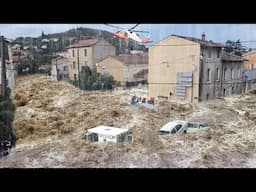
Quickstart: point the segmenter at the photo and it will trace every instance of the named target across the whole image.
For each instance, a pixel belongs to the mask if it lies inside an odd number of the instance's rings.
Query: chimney
[[[206,41],[205,40],[205,33],[203,33],[202,36],[202,40]]]

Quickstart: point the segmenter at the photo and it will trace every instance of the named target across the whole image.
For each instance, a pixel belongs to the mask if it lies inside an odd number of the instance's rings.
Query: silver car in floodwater
[[[204,123],[196,122],[189,122],[178,120],[174,120],[176,121],[172,121],[164,125],[160,130],[160,135],[172,134],[183,133],[187,133],[196,132],[201,130],[205,130],[209,129],[208,125]]]
[[[199,122],[187,122],[186,127],[186,132],[188,133],[195,132],[203,130],[205,130],[209,129],[208,124]]]

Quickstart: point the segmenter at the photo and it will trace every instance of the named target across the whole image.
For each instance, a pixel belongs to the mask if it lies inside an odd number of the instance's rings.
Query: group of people
[[[12,147],[15,147],[16,139],[14,136],[9,135],[7,139],[0,139],[0,158],[4,156],[7,156],[9,154]]]
[[[141,97],[137,97],[135,94],[133,97],[132,95],[131,101],[131,105],[134,105],[138,103],[144,103],[153,104],[154,106],[155,101],[154,97],[151,97],[147,102],[147,100],[144,96],[143,98]]]

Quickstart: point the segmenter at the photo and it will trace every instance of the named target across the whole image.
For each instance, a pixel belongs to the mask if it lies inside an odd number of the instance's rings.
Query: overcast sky
[[[187,36],[200,37],[203,32],[206,34],[206,40],[212,40],[216,42],[224,43],[228,40],[233,40],[235,41],[239,39],[242,41],[256,41],[256,24],[141,24],[135,29],[140,30],[145,30],[150,32],[149,36],[155,43],[163,38],[172,34],[183,35]],[[29,36],[36,37],[41,35],[42,31],[47,34],[52,33],[59,32],[63,32],[72,28],[77,27],[85,27],[106,30],[112,32],[119,30],[103,24],[0,24],[0,35],[4,35],[8,38],[14,38],[22,36]],[[122,27],[128,28],[133,26],[133,24],[112,24],[117,26]],[[256,47],[256,42],[252,43],[244,43],[245,46]],[[148,34],[140,34],[140,36],[144,36]]]

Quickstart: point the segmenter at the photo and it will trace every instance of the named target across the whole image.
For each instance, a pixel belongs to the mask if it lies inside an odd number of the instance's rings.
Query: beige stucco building
[[[69,69],[69,76],[71,80],[77,79],[79,71],[81,71],[82,66],[89,66],[92,70],[96,70],[96,63],[103,59],[104,58],[110,55],[116,55],[116,51],[115,47],[103,39],[100,39],[95,38],[91,39],[81,40],[74,44],[71,44],[68,48]]]
[[[250,70],[252,69],[256,69],[256,52],[255,50],[250,52],[249,52],[243,55],[244,61],[244,71]]]
[[[199,70],[198,70],[200,62],[200,44],[195,42],[190,41],[176,36],[169,36],[149,48],[149,72],[148,76],[149,90],[149,97],[161,98],[162,97],[170,99],[179,99],[179,97],[175,95],[177,79],[178,72],[184,72],[191,73],[193,68],[198,69],[194,71],[193,77],[193,82],[195,85],[193,88],[193,97],[198,97]],[[191,100],[192,95],[192,87],[190,86],[185,89],[185,100]],[[190,77],[190,83],[192,79]]]
[[[241,87],[242,77],[243,60],[241,57],[228,54],[223,51],[224,45],[210,41],[205,39],[204,33],[201,38],[188,37],[175,35],[172,35],[162,40],[149,48],[149,73],[148,77],[149,91],[149,97],[154,97],[157,99],[163,98],[171,100],[186,100],[190,102],[195,102],[208,100],[233,94],[240,94],[242,89]]]
[[[63,57],[64,58],[61,58],[53,59],[51,65],[51,76],[55,78],[54,79],[60,80],[64,78],[68,78],[69,74],[68,67],[69,67],[69,63],[68,59]],[[58,78],[57,75],[57,70],[58,72]]]
[[[7,50],[5,51],[8,51],[8,55],[6,59],[5,65],[6,69],[6,73],[7,85],[11,90],[14,90],[15,86],[16,77],[17,73],[12,59],[12,54],[13,54],[10,44],[7,44]],[[0,88],[2,84],[2,79],[1,75],[2,75],[1,73],[2,69],[1,56],[0,59]],[[1,88],[0,91],[1,93]]]
[[[110,56],[97,63],[97,72],[102,73],[107,73],[113,76],[115,81],[119,82],[120,85],[124,85],[128,86],[131,85],[135,85],[141,82],[147,82],[148,70],[148,56],[147,54],[139,55],[131,55],[123,54],[125,55],[114,56]]]

